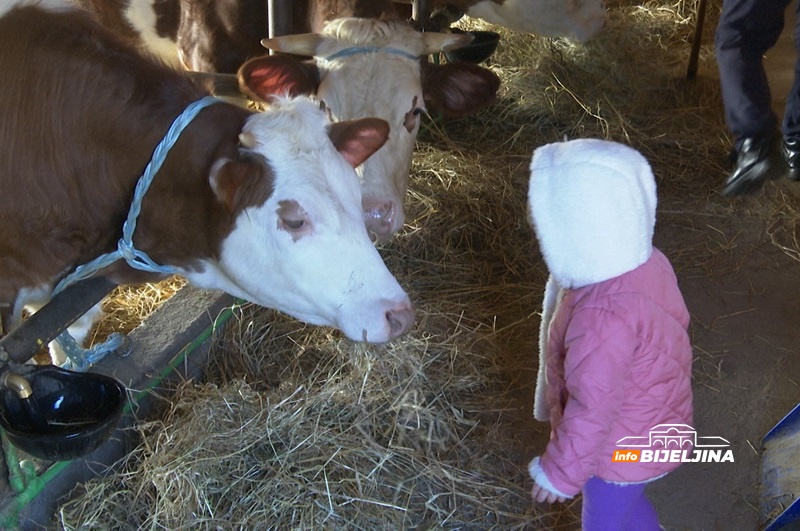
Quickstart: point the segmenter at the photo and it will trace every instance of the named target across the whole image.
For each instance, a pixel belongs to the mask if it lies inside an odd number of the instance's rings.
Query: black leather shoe
[[[765,181],[780,178],[785,171],[784,162],[781,157],[777,136],[764,139],[746,138],[736,153],[735,168],[725,182],[721,193],[725,196],[734,196],[754,193],[762,187]]]
[[[784,139],[782,147],[782,151],[786,165],[788,168],[788,178],[793,181],[797,181],[800,180],[800,139]]]

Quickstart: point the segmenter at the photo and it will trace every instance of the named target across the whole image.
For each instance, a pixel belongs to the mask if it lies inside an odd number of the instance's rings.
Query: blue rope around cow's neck
[[[173,122],[163,138],[156,147],[151,159],[137,183],[127,218],[123,226],[123,234],[118,243],[115,251],[102,255],[87,263],[77,267],[73,272],[59,282],[53,292],[53,296],[76,282],[90,277],[102,269],[121,259],[125,260],[131,268],[155,273],[174,274],[178,272],[177,268],[170,266],[157,264],[144,252],[135,248],[132,240],[143,199],[155,176],[162,166],[169,152],[185,129],[201,110],[223,100],[210,96],[206,96],[188,106]],[[94,345],[88,349],[83,349],[68,332],[64,331],[56,339],[68,358],[63,367],[78,370],[84,370],[104,357],[107,353],[119,349],[126,337],[116,333],[112,334],[106,342]]]
[[[403,50],[397,48],[373,46],[356,46],[343,49],[323,59],[330,61],[337,59],[354,55],[381,52],[397,55],[415,61],[419,60],[420,57]]]

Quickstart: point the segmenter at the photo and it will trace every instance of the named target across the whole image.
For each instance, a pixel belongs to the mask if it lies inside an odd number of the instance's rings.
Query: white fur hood
[[[656,207],[656,183],[647,160],[636,150],[618,143],[594,139],[582,139],[544,145],[533,152],[528,200],[530,217],[546,264],[550,273],[562,288],[576,288],[610,279],[632,270],[643,264],[651,256]]]

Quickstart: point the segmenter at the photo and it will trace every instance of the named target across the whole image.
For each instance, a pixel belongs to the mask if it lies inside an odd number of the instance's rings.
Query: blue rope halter
[[[53,296],[78,281],[91,277],[100,270],[121,259],[125,260],[131,268],[140,270],[171,275],[178,272],[178,268],[157,264],[144,252],[135,248],[132,240],[144,196],[158,171],[162,166],[169,152],[185,129],[203,108],[223,101],[212,96],[207,96],[190,104],[173,122],[165,135],[156,147],[151,159],[137,183],[127,218],[123,226],[123,234],[118,242],[116,250],[102,255],[87,263],[79,266],[57,284],[53,292]],[[64,368],[79,370],[85,370],[101,359],[109,352],[119,349],[127,339],[123,334],[114,333],[104,342],[85,349],[78,345],[74,338],[65,330],[56,339],[68,358]]]
[[[343,49],[325,58],[325,60],[330,61],[341,58],[361,54],[385,52],[396,55],[415,61],[419,60],[419,57],[403,50],[397,48],[372,46],[355,46],[353,47]]]

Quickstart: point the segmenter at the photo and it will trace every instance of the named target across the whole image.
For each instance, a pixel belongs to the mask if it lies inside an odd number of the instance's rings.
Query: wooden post
[[[687,72],[687,79],[692,80],[696,78],[698,67],[698,60],[700,47],[701,45],[707,0],[700,0],[697,10],[695,31],[692,44]]]

